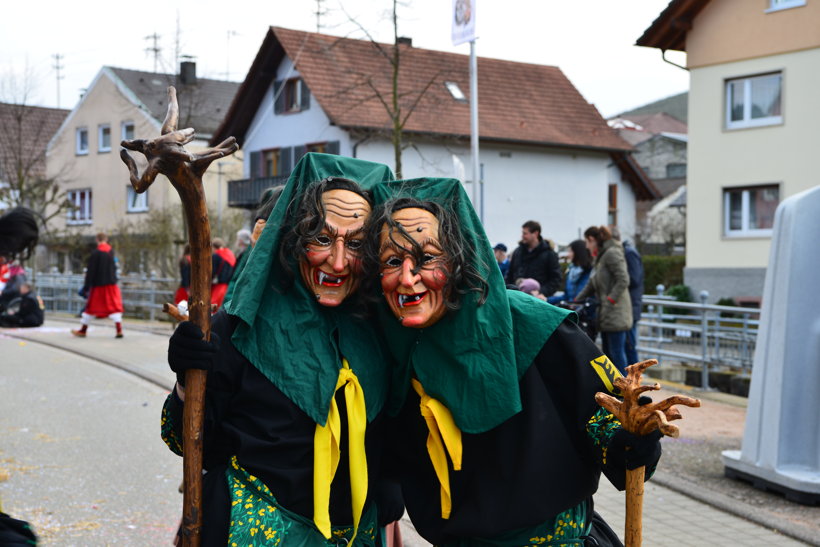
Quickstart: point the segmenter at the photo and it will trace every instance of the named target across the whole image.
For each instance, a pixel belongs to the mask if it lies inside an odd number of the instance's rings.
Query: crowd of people
[[[576,310],[591,323],[588,332],[594,340],[600,331],[603,350],[623,374],[627,365],[638,362],[637,345],[637,324],[641,315],[644,273],[642,259],[637,249],[628,241],[622,241],[619,229],[614,226],[591,226],[584,231],[584,240],[573,240],[565,249],[565,267],[562,271],[558,254],[551,243],[541,236],[541,224],[531,219],[522,225],[521,241],[510,257],[507,253],[508,247],[502,242],[494,246],[495,259],[509,289],[516,289],[558,306]]]
[[[167,359],[178,380],[162,409],[162,436],[172,451],[183,455],[182,427],[186,370],[206,370],[202,545],[390,545],[388,529],[406,510],[418,531],[427,541],[440,546],[587,545],[619,545],[618,539],[594,511],[592,499],[601,473],[623,490],[626,470],[646,465],[650,477],[660,457],[660,434],[634,436],[594,400],[595,392],[608,392],[619,372],[577,324],[571,311],[543,302],[561,287],[576,299],[593,290],[613,307],[625,307],[631,328],[632,313],[627,288],[615,290],[595,278],[622,254],[606,228],[597,232],[602,244],[591,234],[583,246],[571,244],[571,269],[564,280],[558,257],[534,220],[524,224],[521,243],[506,263],[504,244],[491,248],[480,222],[458,180],[429,178],[395,181],[386,165],[310,152],[298,163],[289,180],[258,219],[248,248],[238,260],[221,308],[212,316],[210,340],[193,323],[182,322],[171,337]],[[533,280],[542,299],[508,288],[518,280]]]

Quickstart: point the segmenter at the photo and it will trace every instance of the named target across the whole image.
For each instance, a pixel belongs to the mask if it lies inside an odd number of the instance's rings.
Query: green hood
[[[386,165],[332,155],[309,153],[298,162],[247,261],[237,281],[234,294],[225,306],[226,312],[241,319],[231,339],[235,347],[244,356],[278,388],[318,424],[325,425],[343,357],[347,358],[365,393],[368,420],[372,420],[384,405],[388,381],[386,361],[379,338],[369,323],[351,315],[350,305],[343,304],[335,308],[320,306],[302,283],[295,257],[292,265],[295,277],[292,284],[286,283],[289,277],[281,265],[278,253],[285,232],[294,224],[294,216],[310,183],[332,176],[344,177],[356,181],[364,190],[371,190],[379,182],[395,179]]]
[[[444,403],[451,412],[459,428],[466,433],[480,433],[495,427],[521,410],[519,380],[552,333],[570,312],[553,306],[521,292],[507,290],[485,232],[461,184],[456,179],[422,178],[380,184],[372,189],[377,206],[392,198],[407,197],[439,203],[460,219],[460,229],[467,245],[475,250],[475,267],[489,286],[486,302],[479,306],[479,295],[473,291],[463,295],[460,309],[447,312],[441,320],[426,329],[403,328],[383,300],[379,309],[387,345],[398,363],[394,371],[392,391],[395,395],[390,404],[391,413],[396,413],[402,406],[412,376],[417,377],[428,394]]]

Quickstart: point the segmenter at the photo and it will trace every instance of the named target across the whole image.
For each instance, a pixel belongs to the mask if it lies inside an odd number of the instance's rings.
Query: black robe
[[[204,468],[208,471],[203,481],[203,515],[202,546],[226,546],[230,519],[230,495],[224,472],[233,455],[237,455],[238,463],[250,473],[263,481],[281,506],[308,519],[313,519],[313,465],[315,422],[289,399],[257,369],[235,349],[230,339],[237,319],[220,310],[213,318],[211,331],[220,337],[220,350],[213,370],[208,375],[205,401]],[[330,518],[334,526],[353,523],[347,450],[343,448],[337,472],[331,487]],[[381,415],[368,424],[365,441],[370,487],[366,506],[373,498],[380,471],[381,449],[385,420]],[[177,435],[181,440],[182,406],[174,390],[166,402],[166,408]],[[342,435],[341,446],[347,447],[346,412],[341,412]],[[345,408],[342,389],[336,395],[339,409]]]
[[[449,519],[441,519],[440,486],[426,449],[427,426],[419,411],[419,396],[411,388],[391,430],[397,434],[390,444],[393,449],[391,468],[400,475],[405,504],[416,530],[429,542],[439,544],[471,538],[492,538],[506,532],[538,525],[588,499],[596,491],[601,470],[601,453],[586,432],[586,423],[600,408],[594,400],[594,392],[607,390],[589,362],[601,356],[601,352],[573,322],[565,320],[550,337],[519,382],[523,410],[495,428],[480,434],[462,433],[463,451],[462,469],[454,472],[450,463],[450,483],[452,495],[452,511]],[[615,483],[622,483],[624,471],[604,470]]]

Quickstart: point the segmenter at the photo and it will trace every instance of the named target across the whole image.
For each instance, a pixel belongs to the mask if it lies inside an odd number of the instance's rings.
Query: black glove
[[[642,466],[654,466],[660,458],[662,450],[660,440],[663,435],[658,429],[646,435],[636,435],[621,427],[613,436],[609,443],[607,451],[607,461],[615,468],[634,470]]]
[[[176,329],[169,342],[168,355],[168,362],[171,370],[177,373],[177,381],[180,385],[184,385],[185,372],[190,369],[198,369],[208,371],[212,370],[214,362],[220,346],[219,336],[212,332],[210,341],[204,340],[202,330],[196,325],[189,321],[183,321]]]

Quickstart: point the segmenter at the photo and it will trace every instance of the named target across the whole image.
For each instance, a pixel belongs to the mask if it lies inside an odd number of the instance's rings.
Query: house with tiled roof
[[[158,137],[167,109],[167,87],[176,86],[180,111],[178,127],[193,127],[196,131],[195,139],[185,147],[194,152],[206,148],[209,140],[217,130],[239,87],[237,83],[196,77],[196,65],[192,62],[182,62],[179,74],[161,74],[106,66],[101,69],[79,102],[71,111],[48,144],[48,172],[63,172],[61,185],[73,206],[69,212],[53,221],[55,231],[71,233],[80,238],[89,239],[98,232],[111,233],[125,225],[137,227],[165,211],[177,218],[182,226],[179,196],[166,178],[161,174],[144,194],[136,194],[130,184],[128,172],[119,155],[120,140],[137,138],[150,139]],[[204,191],[211,209],[227,206],[227,180],[241,175],[242,153],[214,162],[203,178]],[[50,265],[76,270],[76,265],[63,264],[68,257],[49,256]],[[142,172],[145,166],[144,156],[132,154]],[[136,271],[145,264],[124,264],[128,271]],[[182,239],[184,235],[181,230],[176,239]]]
[[[48,108],[18,104],[0,103],[0,210],[20,204],[16,198],[16,187],[24,181],[33,181],[46,178],[46,152],[47,144],[70,112],[66,109]],[[34,204],[25,204],[30,207]]]
[[[660,196],[631,155],[632,146],[619,137],[557,67],[478,58],[478,80],[481,189],[476,205],[490,238],[513,247],[520,237],[520,225],[531,218],[542,222],[544,237],[566,245],[589,225],[617,222],[628,235],[634,232],[635,202]],[[391,136],[392,121],[383,103],[391,98],[392,72],[389,56],[393,45],[271,27],[230,109],[212,142],[234,135],[245,150],[244,178],[231,182],[229,201],[235,206],[252,206],[264,186],[281,183],[304,152],[321,151],[381,162],[395,168]],[[400,70],[397,85],[403,121],[402,177],[438,176],[463,178],[463,166],[470,164],[469,56],[412,47],[410,39],[398,40]],[[469,195],[473,195],[471,180],[464,181]]]
[[[760,300],[769,259],[775,210],[783,199],[818,185],[815,152],[820,115],[815,94],[820,66],[820,3],[815,0],[672,0],[637,41],[637,45],[659,49],[659,56],[669,50],[686,52],[686,66],[690,76],[688,126],[686,205],[687,209],[685,282],[695,294],[708,289],[710,302],[723,298],[752,302]]]
[[[639,201],[636,208],[637,230],[635,241],[644,254],[680,254],[684,251],[686,210],[680,203],[685,203],[688,134],[687,123],[661,109],[667,106],[674,108],[679,101],[670,100],[682,96],[678,95],[672,98],[658,101],[608,119],[608,124],[618,132],[619,136],[634,147],[633,157],[661,194],[659,199]],[[678,107],[676,111],[686,116],[685,103],[683,108]]]

